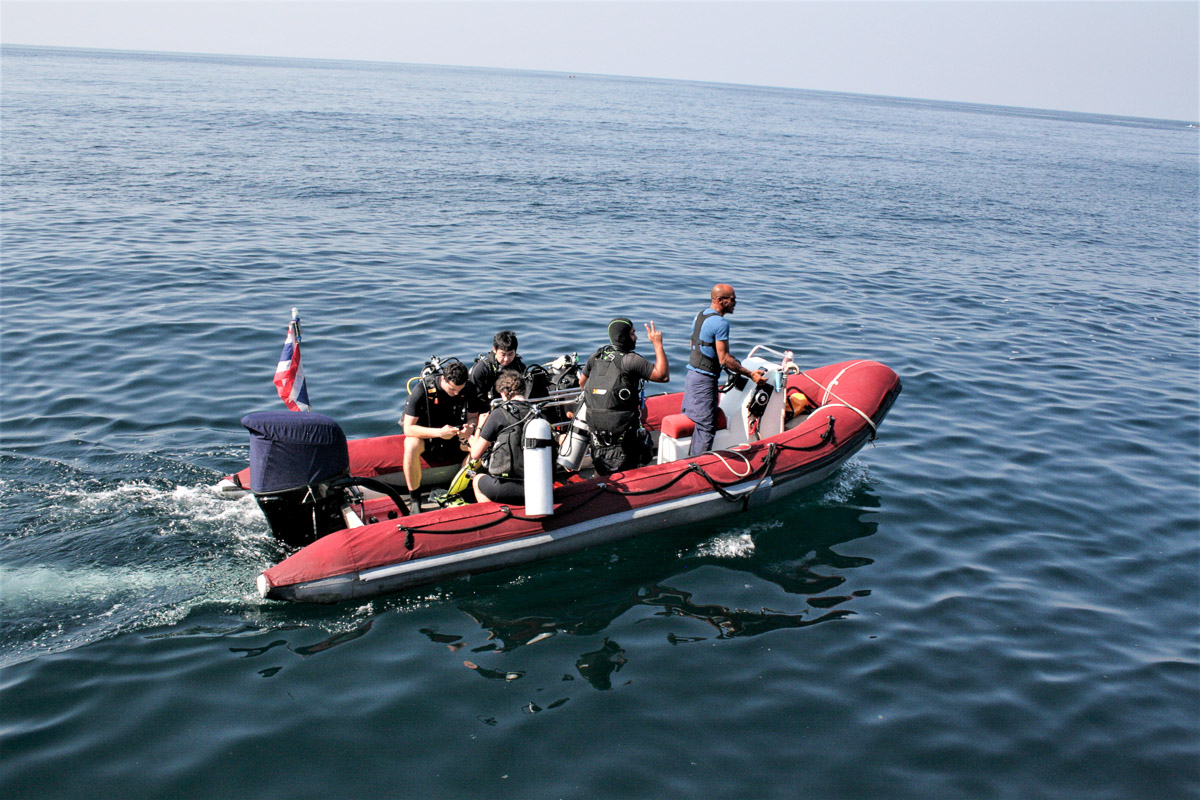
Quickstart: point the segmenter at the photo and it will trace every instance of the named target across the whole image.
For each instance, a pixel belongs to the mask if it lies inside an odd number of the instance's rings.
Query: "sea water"
[[[795,798],[1166,798],[1200,793],[1200,416],[1198,412],[1197,130],[1176,122],[727,85],[397,65],[5,48],[3,52],[0,490],[0,797]],[[527,362],[598,348],[614,315],[661,328],[673,371],[666,390],[681,390],[691,321],[716,281],[734,284],[733,353],[761,343],[793,350],[801,366],[873,358],[898,371],[905,388],[875,442],[824,484],[756,512],[365,602],[309,608],[259,600],[254,576],[283,556],[251,499],[221,500],[208,487],[247,462],[246,412],[282,408],[271,382],[292,306],[303,314],[303,361],[314,409],[337,419],[352,437],[397,433],[407,382],[431,355],[472,360],[501,328],[516,329]]]

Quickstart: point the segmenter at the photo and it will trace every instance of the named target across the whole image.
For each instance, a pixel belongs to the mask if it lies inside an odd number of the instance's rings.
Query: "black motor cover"
[[[334,419],[312,412],[271,411],[248,414],[240,422],[251,434],[250,453],[251,483],[250,488],[256,495],[273,493],[307,486],[348,474],[349,460],[345,434]]]
[[[250,488],[277,538],[291,545],[303,545],[346,526],[339,511],[346,500],[342,488],[328,489],[325,485],[349,474],[349,460],[345,434],[337,423],[328,417],[310,412],[272,411],[248,414],[240,422],[251,433]]]

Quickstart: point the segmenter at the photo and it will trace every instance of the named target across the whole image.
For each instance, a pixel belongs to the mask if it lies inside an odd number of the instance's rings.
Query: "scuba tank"
[[[548,383],[547,394],[568,391],[578,388],[579,378],[579,369],[577,353],[571,353],[559,357],[543,367],[534,366],[529,368],[527,375],[527,391],[530,391],[529,377],[537,369],[544,369],[547,374]],[[544,414],[553,427],[566,423],[569,419],[567,406],[552,405],[544,409]]]
[[[586,420],[586,404],[581,400],[577,407],[567,436],[562,444],[557,462],[558,466],[565,470],[573,472],[578,470],[586,453],[589,442],[589,430]]]
[[[420,374],[422,378],[440,374],[442,371],[442,361],[434,354],[426,363]]]
[[[440,359],[435,354],[426,363],[418,375],[411,378],[406,382],[406,392],[411,395],[413,391],[413,385],[418,382],[425,382],[427,391],[431,385],[436,386],[436,381],[432,381],[428,380],[442,373],[442,364]]]
[[[553,480],[554,438],[549,422],[523,400],[509,400],[491,413],[503,415],[506,423],[490,452],[488,471],[492,476],[521,481],[524,488],[526,515],[530,517],[550,516],[553,512]]]
[[[580,367],[577,353],[563,354],[546,366],[550,374],[552,389],[557,391],[578,388]]]
[[[525,513],[529,517],[549,516],[553,514],[553,437],[549,423],[540,416],[529,420],[524,427],[523,442]]]

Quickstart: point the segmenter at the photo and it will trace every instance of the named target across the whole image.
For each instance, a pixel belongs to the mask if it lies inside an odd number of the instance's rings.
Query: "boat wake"
[[[216,608],[238,617],[237,625],[274,626],[280,611],[260,599],[249,577],[281,556],[281,548],[271,535],[251,494],[232,499],[214,494],[208,474],[197,484],[173,483],[166,479],[146,478],[109,483],[76,473],[52,485],[0,478],[0,497],[4,497],[5,532],[0,541],[0,667],[77,648],[123,634],[179,623],[199,608]],[[779,518],[769,518],[727,530],[679,554],[685,560],[752,562],[757,558],[756,537],[777,535],[787,524]],[[802,504],[826,507],[842,505],[869,484],[866,467],[854,459]],[[374,613],[372,602],[306,621],[330,632],[353,628]],[[427,606],[447,598],[418,592],[385,604],[386,608]],[[282,614],[294,625],[294,615]]]
[[[695,555],[701,557],[728,558],[747,558],[753,555],[755,549],[752,532],[739,532],[723,534],[704,543],[696,549]]]
[[[756,552],[755,535],[784,528],[786,524],[782,519],[774,518],[751,524],[736,530],[724,532],[702,543],[692,550],[679,555],[686,557],[692,557],[736,560],[753,558]],[[820,493],[815,499],[807,501],[819,507],[835,507],[844,505],[858,492],[869,487],[870,483],[866,465],[857,459],[852,459],[833,477],[819,487]]]
[[[0,493],[6,498],[4,534],[0,539],[0,666],[78,647],[123,633],[179,622],[200,605],[255,607],[261,604],[248,577],[280,554],[252,498],[226,500],[212,494],[207,476],[201,485],[173,484],[167,481],[139,479],[106,485],[98,478],[75,475],[63,482],[41,485],[9,479],[0,482]]]
[[[817,501],[817,505],[823,507],[841,506],[851,501],[856,494],[871,487],[872,484],[867,464],[856,457],[847,462],[832,479],[822,486],[823,492]]]

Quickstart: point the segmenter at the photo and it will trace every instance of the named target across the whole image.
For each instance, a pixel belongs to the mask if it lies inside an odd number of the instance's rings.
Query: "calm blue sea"
[[[0,240],[0,797],[17,798],[828,798],[1179,798],[1200,796],[1200,165],[1197,129],[1175,122],[727,85],[399,65],[3,48],[2,59],[2,232]],[[304,363],[314,406],[357,436],[397,433],[406,382],[432,354],[472,359],[502,326],[516,329],[527,361],[598,347],[611,315],[662,328],[679,391],[691,320],[718,279],[738,288],[734,353],[760,343],[792,348],[803,365],[873,357],[898,370],[906,388],[874,443],[825,484],[759,512],[360,604],[308,608],[259,600],[253,578],[282,556],[252,500],[222,501],[208,487],[247,461],[243,413],[281,407],[270,382],[293,305],[304,315]]]

